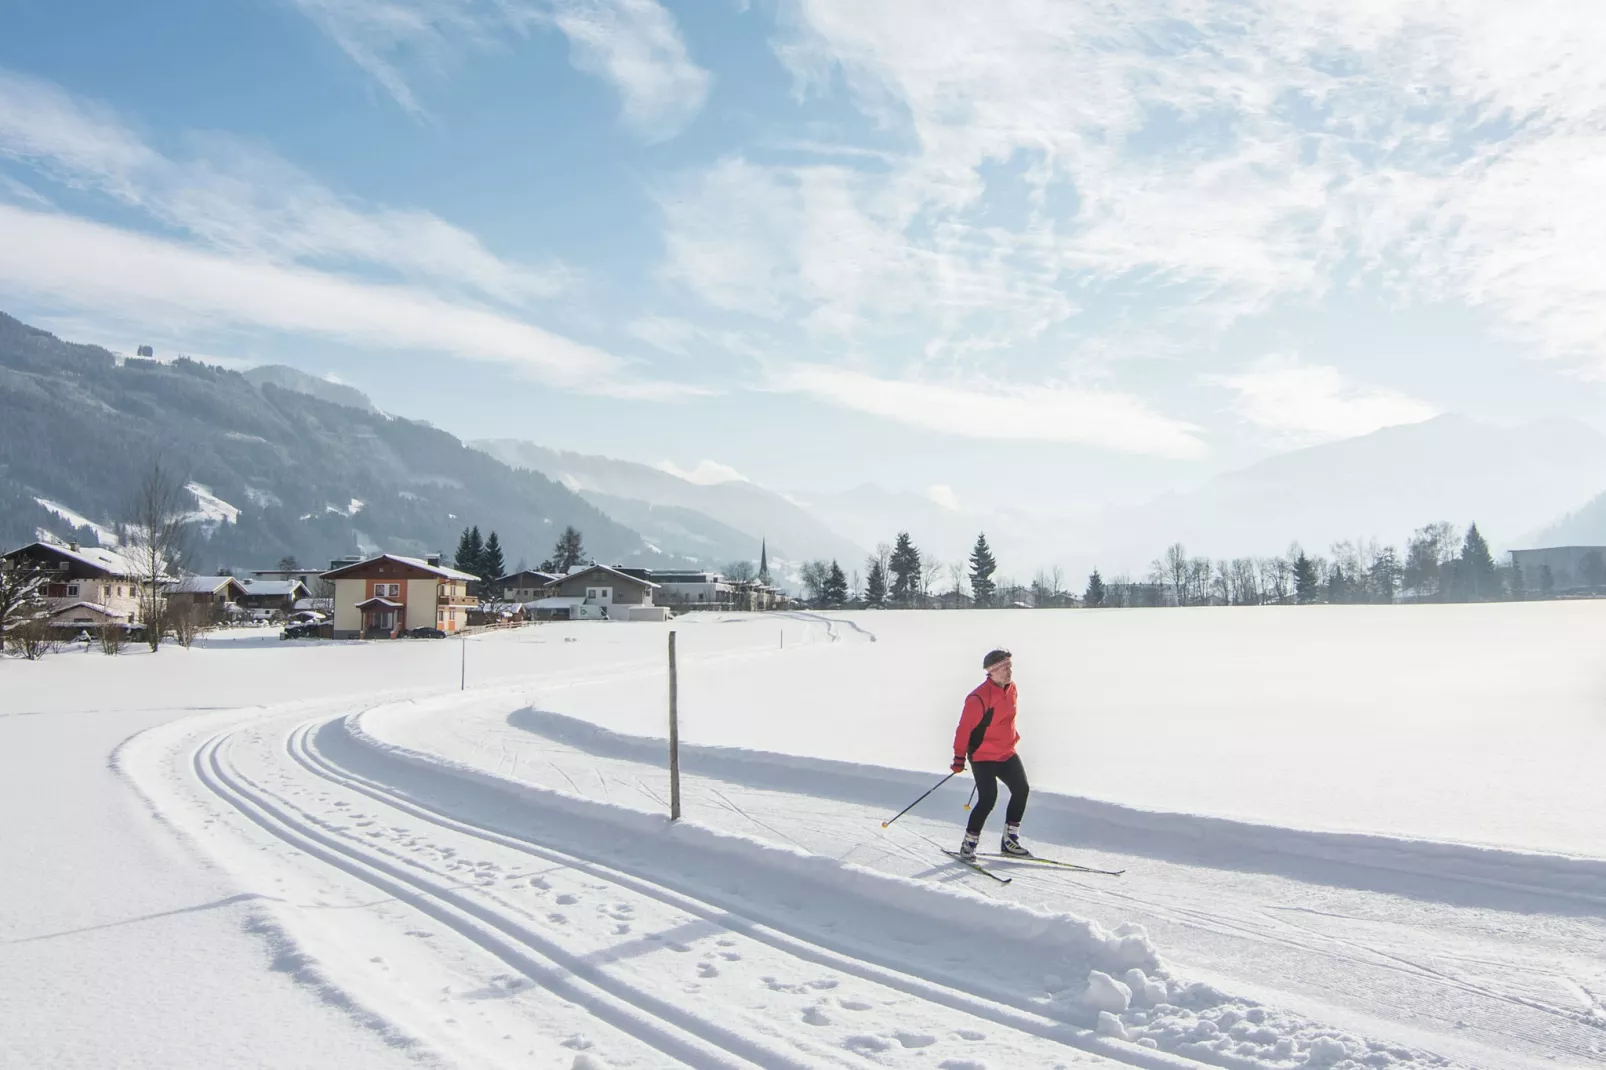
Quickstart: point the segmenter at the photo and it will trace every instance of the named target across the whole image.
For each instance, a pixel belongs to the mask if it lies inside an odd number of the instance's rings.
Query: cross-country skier
[[[997,800],[997,781],[1002,780],[1010,792],[1001,852],[1015,857],[1032,857],[1018,839],[1018,827],[1024,815],[1029,792],[1028,778],[1015,748],[1020,738],[1016,728],[1017,692],[1012,680],[1012,655],[1008,650],[996,649],[986,654],[982,663],[988,678],[966,697],[953,746],[954,757],[951,768],[954,773],[963,772],[968,756],[976,782],[977,796],[959,852],[961,858],[973,861],[981,831]]]

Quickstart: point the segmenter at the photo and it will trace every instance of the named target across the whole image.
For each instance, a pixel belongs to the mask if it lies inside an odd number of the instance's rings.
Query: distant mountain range
[[[534,472],[516,471],[429,425],[379,414],[359,392],[288,370],[264,369],[251,376],[183,359],[167,364],[119,357],[99,347],[73,345],[0,314],[0,542],[12,547],[34,539],[40,530],[92,544],[125,516],[131,490],[157,456],[196,486],[196,510],[208,517],[190,567],[270,567],[287,554],[313,566],[340,555],[380,550],[408,553],[453,552],[463,526],[498,531],[508,565],[542,561],[566,524],[581,529],[588,550],[602,561],[686,566],[687,559],[662,549],[556,482]]]
[[[498,438],[470,443],[508,465],[541,473],[575,491],[578,495],[649,537],[717,567],[738,559],[757,561],[761,539],[767,541],[771,557],[793,562],[809,559],[837,559],[848,570],[864,558],[868,550],[827,526],[813,513],[781,495],[744,480],[700,485],[643,464],[553,450],[528,442]]]
[[[1319,554],[1339,539],[1376,539],[1402,547],[1412,531],[1430,521],[1477,522],[1495,548],[1606,542],[1606,436],[1576,421],[1550,420],[1505,429],[1453,415],[1283,454],[1147,503],[1074,517],[1044,517],[1018,509],[980,515],[947,507],[925,496],[870,486],[787,496],[749,482],[696,483],[647,465],[501,439],[465,443],[427,424],[381,414],[359,390],[275,365],[238,373],[182,359],[169,364],[120,358],[98,347],[71,345],[0,314],[0,544],[18,545],[42,530],[88,542],[110,535],[143,468],[158,454],[188,476],[205,520],[198,566],[265,567],[288,553],[310,563],[377,548],[412,553],[453,550],[463,525],[499,531],[509,565],[539,563],[565,525],[578,526],[599,561],[719,569],[736,560],[756,561],[765,541],[777,576],[789,577],[804,559],[837,559],[851,574],[873,548],[907,529],[917,545],[945,562],[964,561],[978,531],[986,530],[1000,563],[1000,576],[1027,582],[1039,567],[1063,566],[1073,587],[1094,566],[1108,575],[1139,574],[1174,541],[1201,557],[1281,554],[1294,541]]]

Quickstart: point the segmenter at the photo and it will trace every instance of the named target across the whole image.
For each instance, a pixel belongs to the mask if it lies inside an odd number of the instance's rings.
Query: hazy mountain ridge
[[[376,548],[401,552],[453,551],[463,525],[498,530],[509,564],[542,560],[566,524],[582,530],[588,550],[602,560],[673,564],[675,557],[650,550],[641,537],[562,486],[532,472],[518,472],[429,425],[335,403],[267,383],[258,387],[239,373],[184,359],[168,364],[118,359],[102,348],[69,344],[0,313],[0,541],[11,547],[34,539],[37,528],[93,542],[93,535],[41,507],[35,498],[56,502],[110,527],[125,509],[130,491],[155,457],[241,511],[237,523],[219,525],[195,556],[195,568],[270,566],[287,553],[309,564]]]
[[[637,503],[626,506],[639,518],[641,506],[666,507],[699,513],[724,530],[747,536],[748,549],[729,557],[716,556],[711,564],[719,566],[733,559],[757,560],[761,541],[766,539],[772,556],[792,560],[822,558],[839,560],[845,568],[862,559],[867,551],[824,524],[815,514],[780,495],[750,482],[733,481],[714,484],[696,484],[644,464],[556,450],[519,440],[495,439],[469,443],[506,464],[542,473],[585,496],[595,495]],[[712,538],[716,528],[705,528],[701,534]],[[693,549],[681,548],[678,552],[692,554]]]

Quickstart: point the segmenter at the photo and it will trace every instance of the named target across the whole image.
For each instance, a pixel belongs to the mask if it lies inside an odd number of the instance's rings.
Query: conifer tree
[[[995,584],[991,577],[996,570],[997,564],[985,538],[985,533],[980,533],[970,556],[970,581],[975,605],[980,608],[991,604],[995,590]]]
[[[907,532],[899,532],[888,566],[893,576],[890,592],[893,603],[908,606],[918,589],[920,574],[920,553],[913,544]]]
[[[497,533],[493,530],[486,540],[481,553],[479,574],[486,583],[490,583],[500,578],[506,574],[504,555]]]
[[[1474,523],[1469,528],[1464,538],[1462,550],[1457,564],[1456,575],[1461,596],[1466,599],[1477,601],[1485,600],[1494,594],[1496,586],[1495,567],[1487,544]]]
[[[1293,564],[1293,571],[1296,599],[1299,604],[1307,604],[1315,601],[1319,591],[1320,581],[1314,564],[1307,555],[1300,551]]]
[[[463,530],[454,558],[454,567],[458,570],[479,577],[481,560],[484,549],[478,527],[474,526]]]
[[[1091,608],[1103,606],[1106,596],[1106,588],[1098,570],[1095,570],[1090,574],[1084,596],[1084,606]]]
[[[571,525],[564,529],[554,548],[552,557],[543,563],[542,570],[562,575],[567,573],[574,566],[584,562],[585,556],[581,533]]]
[[[839,607],[847,601],[848,595],[848,589],[846,577],[843,571],[834,559],[830,565],[821,590],[822,601],[827,605]]]
[[[868,563],[868,575],[865,594],[867,605],[876,608],[881,608],[885,605],[887,594],[886,574],[879,559],[871,556]]]

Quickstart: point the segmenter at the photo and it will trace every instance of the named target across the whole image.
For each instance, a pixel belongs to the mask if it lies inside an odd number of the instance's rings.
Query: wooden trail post
[[[668,639],[669,671],[669,761],[670,783],[670,816],[672,821],[678,821],[681,815],[678,757],[678,720],[677,695],[678,687],[676,657],[676,632],[671,630]]]

